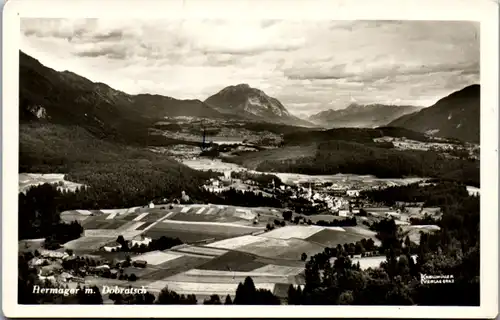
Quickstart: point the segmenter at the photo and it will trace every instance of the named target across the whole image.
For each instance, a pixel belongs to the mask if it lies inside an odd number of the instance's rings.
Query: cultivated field
[[[160,264],[153,266],[155,268],[147,267],[152,271],[142,276],[142,280],[161,280],[167,278],[176,274],[184,272],[194,268],[197,268],[208,261],[210,261],[211,257],[198,257],[188,256],[182,255],[181,257],[164,262]]]
[[[354,243],[368,237],[357,234],[345,231],[340,232],[337,230],[333,230],[325,229],[307,238],[305,240],[327,247],[335,247],[339,244],[350,243]]]
[[[220,256],[228,252],[227,250],[205,247],[187,246],[183,246],[180,248],[175,248],[176,252],[180,252],[184,253],[201,255],[208,256],[214,256],[212,257]]]
[[[227,170],[236,171],[242,171],[246,169],[238,165],[221,161],[222,160],[213,160],[205,158],[198,158],[196,160],[190,159],[186,159],[182,160],[183,164],[196,170],[206,171],[210,170],[218,172],[229,171]]]
[[[289,239],[294,238],[301,239],[305,239],[323,230],[323,227],[315,226],[285,226],[271,231],[261,235],[261,236],[269,238],[282,239]],[[340,228],[339,231],[345,231]]]
[[[263,242],[267,241],[267,239],[259,236],[246,235],[244,236],[237,237],[210,243],[208,246],[216,248],[235,249],[237,249],[246,245],[249,245],[254,243]]]
[[[304,283],[304,272],[305,261],[301,261],[301,254],[306,253],[308,257],[323,251],[325,246],[331,247],[375,236],[372,232],[361,227],[327,227],[300,225],[290,225],[266,232],[263,226],[251,224],[258,212],[262,224],[267,218],[271,220],[281,217],[281,211],[269,208],[245,208],[229,206],[203,205],[161,205],[154,208],[141,208],[98,210],[76,210],[68,211],[63,214],[65,221],[79,220],[84,228],[84,237],[66,243],[63,247],[72,249],[78,254],[92,254],[113,261],[122,261],[129,255],[133,261],[143,260],[147,262],[146,268],[128,267],[123,272],[128,275],[135,274],[139,279],[132,283],[125,280],[97,278],[87,279],[87,283],[127,286],[131,284],[139,287],[143,285],[152,292],[158,292],[166,286],[180,294],[196,294],[198,299],[214,294],[234,296],[237,285],[250,275],[256,285],[274,291],[283,291],[281,295],[285,297],[289,284],[300,285]],[[126,240],[140,234],[156,238],[163,236],[180,239],[185,243],[168,250],[136,254],[128,252],[105,252],[99,249],[108,242],[115,241],[118,235],[123,235]],[[359,260],[363,267],[378,265],[383,257],[376,257],[369,260],[363,258]]]
[[[246,252],[252,254],[265,257],[294,260],[300,260],[303,252],[307,253],[309,256],[323,251],[325,249],[320,245],[299,239],[287,239],[287,240],[271,238],[266,238],[269,240],[262,242],[258,242],[243,246],[238,248],[238,251]]]
[[[116,240],[116,237],[112,236],[97,236],[87,237],[86,236],[70,241],[64,244],[64,249],[72,249],[76,254],[85,252],[89,253],[97,250],[104,245],[109,242]]]
[[[208,296],[214,294],[224,297],[229,294],[230,295],[234,295],[239,282],[229,283],[211,283],[189,282],[170,281],[166,280],[161,280],[149,284],[148,287],[153,290],[160,291],[165,287],[178,293],[179,294],[187,294],[204,295]],[[274,290],[274,283],[261,283],[255,282],[255,287],[259,289],[266,289],[272,291]]]
[[[310,156],[315,154],[317,148],[315,144],[312,144],[308,146],[288,146],[275,149],[259,151],[260,152],[250,152],[238,157],[243,163],[243,166],[251,170],[255,170],[259,164],[266,160],[271,161],[277,161],[294,159],[298,159]]]
[[[19,173],[19,192],[26,192],[31,186],[35,186],[47,183],[52,184],[58,184],[60,190],[74,191],[79,187],[84,185],[66,180],[64,178],[65,174],[55,174],[57,173],[49,174],[27,173]]]
[[[215,258],[200,266],[199,269],[206,270],[238,271],[244,272],[253,270],[264,266],[266,264],[256,261],[257,257],[253,255],[244,252],[234,251],[230,251]]]
[[[147,262],[147,265],[159,265],[166,262],[182,257],[182,254],[180,254],[169,252],[156,251],[152,251],[135,257],[131,260],[143,260]]]
[[[229,206],[203,205],[204,206],[196,205],[191,206],[186,206],[179,212],[169,219],[179,221],[204,222],[211,222],[232,223],[244,225],[251,225],[257,214],[246,208],[240,208]]]

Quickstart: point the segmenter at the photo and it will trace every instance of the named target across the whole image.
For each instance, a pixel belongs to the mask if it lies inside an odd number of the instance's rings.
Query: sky
[[[47,66],[59,71],[69,70],[96,82],[103,82],[114,88],[131,94],[144,93],[160,94],[180,99],[205,99],[230,85],[246,83],[281,101],[290,112],[299,116],[307,116],[328,109],[342,109],[353,103],[364,104],[377,103],[403,105],[429,106],[448,94],[472,84],[479,83],[479,24],[474,22],[442,21],[339,21],[317,20],[186,20],[46,19],[23,18],[21,22],[21,50]]]

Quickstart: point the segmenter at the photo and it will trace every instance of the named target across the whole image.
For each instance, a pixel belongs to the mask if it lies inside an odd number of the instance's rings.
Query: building
[[[63,282],[67,282],[71,280],[73,277],[72,275],[66,272],[63,272],[59,277]]]
[[[347,190],[346,192],[347,196],[352,197],[359,197],[360,195],[360,190],[356,190],[352,189],[354,190]]]
[[[122,247],[122,245],[116,242],[111,242],[103,246],[103,249],[108,252],[114,252],[120,250]]]
[[[350,215],[350,211],[346,209],[342,209],[338,211],[338,215],[342,217],[346,217]]]
[[[103,271],[110,270],[110,269],[109,265],[105,264],[102,265],[98,266],[95,267],[96,272],[97,271]]]
[[[34,266],[41,266],[49,264],[47,263],[49,262],[45,259],[39,258],[34,257],[36,258],[33,258],[30,262],[31,265]]]
[[[396,218],[396,219],[400,217],[400,214],[394,211],[390,211],[385,213],[385,217],[390,218]]]
[[[131,240],[131,246],[133,247],[135,246],[148,245],[152,242],[152,239],[143,235],[138,235]]]
[[[44,257],[45,258],[58,259],[62,259],[66,256],[68,256],[69,255],[65,252],[62,252],[49,250],[43,249],[39,249],[40,256]]]
[[[183,202],[189,202],[190,198],[186,193],[187,192],[183,191],[181,193],[181,198]]]
[[[134,262],[132,263],[134,267],[145,268],[147,265],[147,261],[143,260],[134,260],[136,261],[132,261]]]
[[[148,208],[153,209],[155,206],[153,202],[150,202],[148,206]]]

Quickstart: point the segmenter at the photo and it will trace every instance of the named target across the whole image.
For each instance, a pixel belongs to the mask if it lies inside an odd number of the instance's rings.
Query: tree
[[[228,294],[225,299],[224,305],[225,303],[225,305],[229,305],[233,304],[233,302],[229,294]]]
[[[351,291],[345,291],[341,293],[339,299],[339,304],[344,305],[352,305],[354,301],[353,292]]]
[[[211,295],[209,299],[205,299],[203,303],[203,304],[208,305],[219,305],[221,304],[220,297],[218,295],[214,294],[212,295]]]
[[[82,290],[78,290],[77,297],[79,304],[102,304],[103,300],[99,289],[97,286],[92,286],[94,287],[89,287],[87,291],[86,289],[88,288],[84,287],[83,286]]]
[[[132,281],[136,281],[137,280],[137,276],[133,273],[129,276],[129,279],[127,280]]]
[[[297,293],[296,289],[295,289],[293,284],[290,284],[287,294],[287,299],[288,305],[293,305],[297,304]]]
[[[301,256],[301,260],[304,261],[306,261],[307,257],[307,255],[304,251]]]
[[[284,220],[289,221],[291,220],[292,216],[292,211],[288,210],[287,210],[283,212],[282,216]]]
[[[250,277],[246,277],[243,284],[241,283],[240,282],[237,288],[235,298],[233,303],[235,304],[242,305],[247,305],[252,304],[255,299],[256,291],[256,289],[253,281]]]
[[[120,244],[122,246],[122,250],[126,250],[128,247],[127,243],[122,235],[119,235],[116,240],[116,242]]]

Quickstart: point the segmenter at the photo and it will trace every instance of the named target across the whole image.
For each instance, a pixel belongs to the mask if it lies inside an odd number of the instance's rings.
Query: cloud
[[[204,99],[229,85],[248,83],[279,99],[292,113],[311,114],[329,108],[343,108],[354,100],[360,103],[384,103],[397,101],[401,103],[428,106],[449,93],[479,81],[479,24],[470,22],[436,21],[318,21],[250,20],[121,20],[89,19],[70,20],[62,19],[21,19],[21,49],[55,70],[69,70],[95,81],[106,83],[112,87],[130,93],[155,93],[181,98]]]

